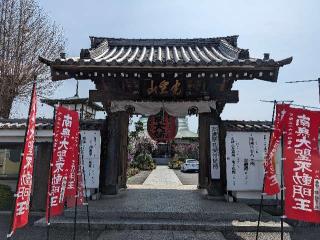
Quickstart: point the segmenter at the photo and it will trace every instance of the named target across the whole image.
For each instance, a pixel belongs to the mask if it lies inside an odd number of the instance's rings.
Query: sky
[[[239,104],[227,104],[222,114],[222,119],[243,120],[271,120],[272,110],[272,104],[259,101],[262,100],[292,100],[297,104],[319,107],[319,94],[317,82],[294,84],[287,84],[286,81],[317,79],[320,75],[319,55],[320,51],[320,0],[270,0],[266,1],[248,0],[155,0],[49,0],[38,0],[40,5],[57,24],[63,27],[67,43],[66,52],[68,56],[79,56],[80,48],[90,48],[89,36],[117,37],[130,38],[194,38],[217,37],[232,35],[239,35],[238,46],[249,50],[252,57],[263,58],[263,53],[270,53],[270,57],[279,60],[293,56],[293,63],[281,68],[277,84],[259,80],[239,80],[233,86],[233,90],[239,90]],[[53,97],[71,97],[75,91],[75,80],[67,80],[59,86]],[[95,89],[94,84],[89,81],[80,81],[80,96],[88,96],[89,89]],[[40,110],[40,117],[52,117],[52,110],[41,105]],[[191,130],[197,131],[197,118],[193,117],[188,120]],[[24,111],[18,111],[17,116],[23,117]],[[20,104],[17,108],[26,108]],[[98,116],[103,118],[103,113]]]

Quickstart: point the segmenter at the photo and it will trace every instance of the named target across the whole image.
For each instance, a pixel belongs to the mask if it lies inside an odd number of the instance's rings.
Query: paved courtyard
[[[121,191],[118,195],[105,197],[98,201],[89,202],[92,227],[92,239],[105,240],[132,240],[137,239],[160,240],[180,240],[184,239],[199,240],[205,239],[220,240],[247,240],[256,239],[254,234],[257,216],[257,211],[243,203],[228,203],[224,201],[208,200],[204,191],[196,188],[197,174],[183,173],[169,169],[165,166],[161,166],[150,173],[143,173],[144,183],[129,185],[127,190]],[[62,217],[57,217],[53,219],[51,230],[51,239],[72,239],[74,209],[68,209]],[[46,229],[42,216],[31,216],[29,226],[18,231],[13,239],[45,239]],[[260,240],[272,240],[280,239],[279,230],[279,220],[265,213],[262,218],[266,220],[262,225],[264,232],[260,234]],[[319,228],[299,228],[293,229],[286,225],[285,240],[317,239],[320,233]],[[86,212],[83,207],[78,210],[78,223],[77,239],[89,239],[87,231]],[[10,214],[0,213],[0,239],[4,239],[8,229]],[[191,184],[182,184],[187,182]]]

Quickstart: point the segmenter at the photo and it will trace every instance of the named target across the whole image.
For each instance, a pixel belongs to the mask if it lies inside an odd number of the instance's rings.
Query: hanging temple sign
[[[73,78],[78,79],[91,79],[96,84],[97,90],[90,90],[90,100],[100,102],[133,100],[138,101],[209,101],[214,100],[223,105],[227,103],[235,103],[239,101],[238,91],[231,90],[233,82],[240,80],[259,79],[276,83],[278,76],[279,68],[292,62],[292,57],[278,61],[269,58],[269,54],[264,54],[263,58],[252,58],[247,49],[242,49],[237,46],[238,35],[218,38],[174,39],[131,39],[91,37],[91,49],[81,49],[80,57],[66,57],[64,53],[57,59],[47,59],[39,57],[40,61],[50,66],[53,81]]]

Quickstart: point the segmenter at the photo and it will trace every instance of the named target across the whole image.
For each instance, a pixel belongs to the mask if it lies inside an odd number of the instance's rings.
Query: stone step
[[[204,231],[206,232],[200,231],[177,231],[155,230],[143,230],[145,231],[137,230],[124,230],[120,231],[116,230],[107,230],[102,232],[98,238],[98,240],[146,240],[144,239],[153,240],[179,240],[177,239],[184,240],[226,240],[222,233],[220,232]]]
[[[256,233],[254,232],[224,232],[223,234],[226,240],[252,240],[256,239]],[[281,238],[281,234],[280,231],[278,232],[260,232],[258,238],[260,240],[277,240]],[[284,236],[283,239],[285,240],[300,239],[298,240],[307,239],[312,239],[310,238],[291,238],[293,237],[289,236],[293,234],[290,232],[284,232]]]
[[[166,220],[143,220],[139,219],[121,220],[92,219],[91,219],[91,225],[92,229],[119,230],[158,230],[181,231],[187,230],[192,231],[222,231],[245,232],[252,232],[256,231],[257,221],[239,221],[235,220],[231,221],[198,221]],[[69,218],[57,217],[52,219],[51,226],[65,228],[73,228],[73,219]],[[269,221],[271,222],[260,222],[260,228],[261,232],[276,232],[280,231],[280,222]],[[79,228],[85,228],[88,226],[87,219],[81,218],[76,221]],[[46,227],[45,217],[35,222],[35,226]],[[292,228],[286,222],[283,229],[287,232],[292,231]]]
[[[93,210],[95,211],[90,211],[90,216],[94,216],[94,219],[100,220],[101,219],[116,220],[129,219],[162,220],[160,219],[177,220],[183,220],[206,221],[230,221],[234,220],[245,221],[256,221],[258,217],[257,212],[247,213],[239,212],[221,212],[217,211],[213,212],[161,212],[155,211],[151,212],[131,211],[130,212],[104,211],[103,210],[99,211]],[[268,214],[264,213],[263,218],[264,221],[278,221],[280,217],[274,217]],[[67,210],[64,214],[64,218],[74,218],[74,210]],[[80,218],[87,218],[87,212],[81,209],[82,210],[78,210],[77,215]]]

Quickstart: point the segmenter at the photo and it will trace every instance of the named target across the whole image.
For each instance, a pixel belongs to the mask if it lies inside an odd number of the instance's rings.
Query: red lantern
[[[166,112],[161,110],[158,114],[150,116],[148,119],[147,125],[147,129],[149,134],[152,139],[158,142],[168,142],[174,139],[177,133],[178,127],[178,119],[175,117],[170,115]]]

